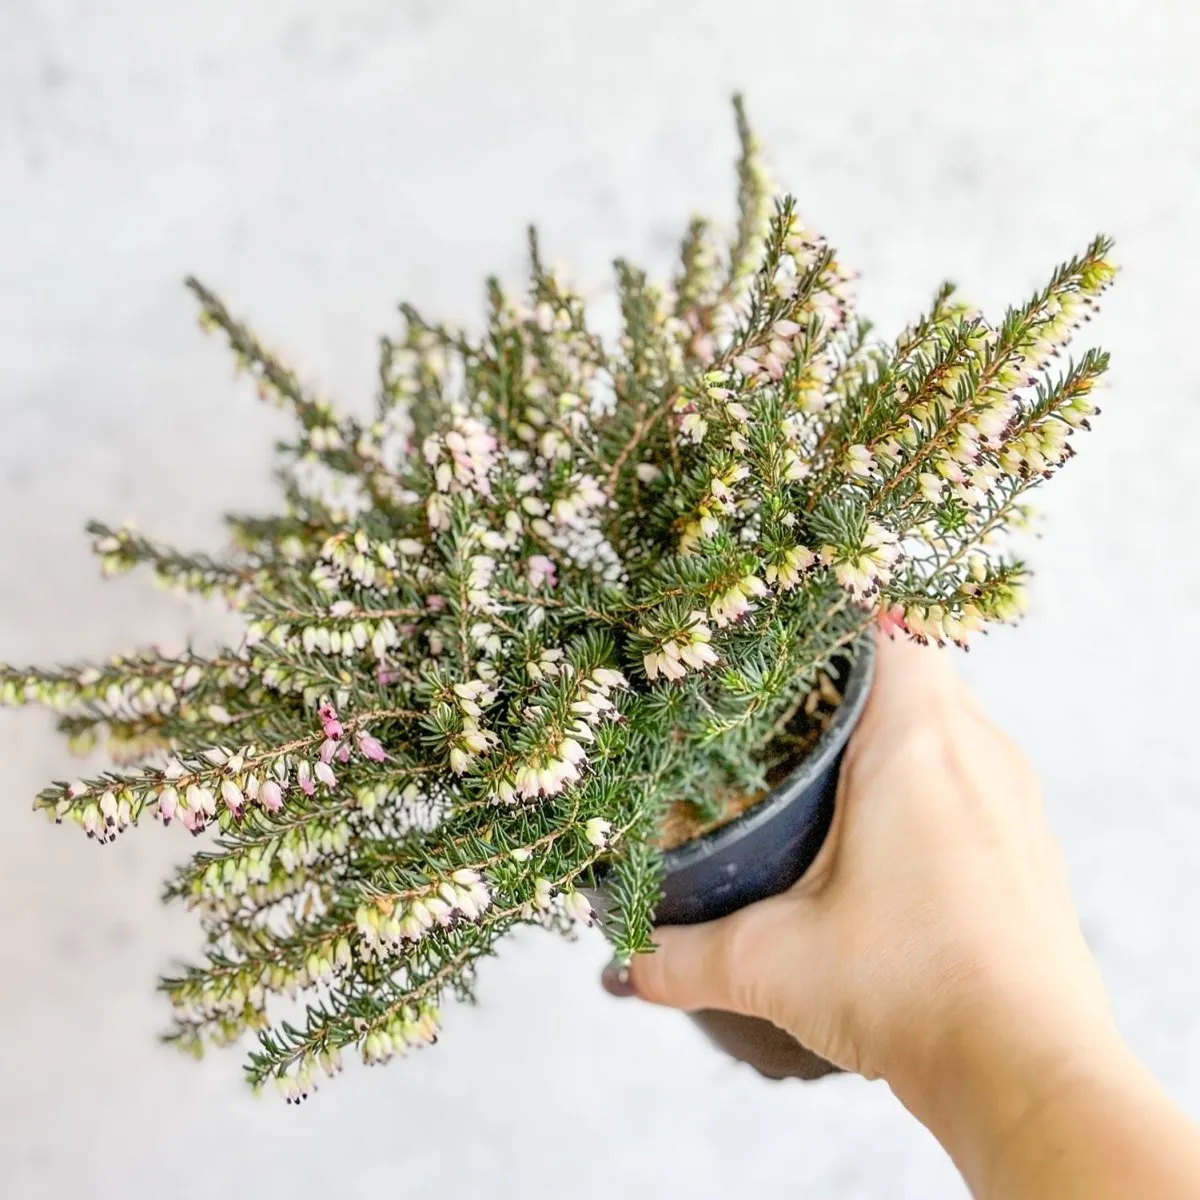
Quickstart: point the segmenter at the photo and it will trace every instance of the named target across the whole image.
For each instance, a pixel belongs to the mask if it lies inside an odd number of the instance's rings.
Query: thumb
[[[652,953],[635,955],[629,965],[628,983],[635,994],[649,1002],[686,1010],[712,1008],[775,1019],[790,1007],[789,983],[796,962],[803,961],[812,930],[803,898],[786,893],[757,903],[714,922],[690,926],[661,927],[655,931],[656,947]]]
[[[628,967],[630,987],[637,996],[652,1003],[687,1010],[730,1007],[731,992],[730,949],[732,943],[727,924],[729,917],[714,922],[691,926],[660,927],[655,932],[655,947],[652,952],[635,955]]]

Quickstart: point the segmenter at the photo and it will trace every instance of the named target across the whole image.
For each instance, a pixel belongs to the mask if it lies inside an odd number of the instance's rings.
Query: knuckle
[[[764,942],[762,913],[748,908],[730,917],[719,941],[717,968],[724,982],[724,990],[737,1010],[750,1015],[765,1016],[770,1005],[768,980],[770,965]]]
[[[931,771],[955,770],[967,759],[958,718],[951,718],[945,721],[910,723],[906,722],[878,732],[874,737],[861,739],[851,744],[844,765],[848,786],[876,777],[894,777],[922,776]]]

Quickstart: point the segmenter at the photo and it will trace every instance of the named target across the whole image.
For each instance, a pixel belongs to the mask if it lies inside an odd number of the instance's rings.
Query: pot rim
[[[727,823],[679,846],[663,852],[664,874],[670,874],[684,870],[724,850],[761,825],[770,821],[782,809],[788,806],[808,788],[843,750],[863,711],[873,678],[876,652],[874,636],[868,631],[854,643],[857,652],[851,665],[843,698],[828,728],[821,734],[812,750],[788,777],[769,792],[762,800]]]

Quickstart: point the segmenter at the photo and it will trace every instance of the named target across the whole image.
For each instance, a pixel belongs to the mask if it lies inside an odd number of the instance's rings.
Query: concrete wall
[[[1082,914],[1128,1037],[1181,1104],[1200,1117],[1200,942],[1195,857],[1200,848],[1196,537],[1200,371],[1191,356],[1199,314],[1200,84],[1195,68],[1200,9],[1181,0],[843,3],[505,3],[272,0],[161,4],[146,0],[1,0],[0,42],[0,660],[39,660],[214,635],[221,617],[158,597],[143,579],[100,585],[80,531],[87,515],[126,519],[186,546],[217,546],[220,511],[269,503],[268,448],[281,427],[196,329],[180,276],[198,271],[327,390],[356,406],[369,402],[375,340],[400,296],[455,318],[478,311],[484,272],[519,270],[526,221],[602,296],[608,259],[621,252],[663,267],[691,210],[732,213],[730,91],[743,88],[779,175],[863,274],[862,303],[893,331],[948,273],[991,307],[1022,296],[1099,227],[1117,235],[1125,272],[1099,325],[1116,364],[1101,426],[1049,494],[1033,611],[1022,632],[991,637],[962,667],[1041,771]],[[152,990],[156,969],[195,941],[186,915],[157,908],[158,880],[189,846],[153,827],[102,850],[29,814],[29,796],[70,769],[43,716],[0,714],[0,1194],[16,1198],[278,1196],[528,1197],[962,1196],[962,1186],[934,1143],[880,1086],[845,1077],[813,1086],[770,1086],[713,1055],[680,1017],[610,1000],[593,983],[606,954],[597,935],[567,945],[530,932],[482,972],[479,1009],[453,1011],[440,1048],[382,1072],[352,1071],[298,1111],[245,1094],[233,1053],[192,1065],[153,1043],[165,1011]]]

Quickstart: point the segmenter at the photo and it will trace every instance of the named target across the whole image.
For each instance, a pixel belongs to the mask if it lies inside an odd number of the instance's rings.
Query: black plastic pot
[[[656,924],[692,924],[717,919],[758,900],[782,892],[798,880],[816,856],[830,828],[842,755],[865,705],[874,671],[874,643],[868,636],[862,640],[843,687],[843,700],[829,726],[807,758],[759,804],[713,832],[665,853],[664,895],[655,913]],[[814,1079],[837,1069],[805,1048],[787,1033],[767,1020],[708,1010],[690,1014],[715,1044],[768,1077]]]

